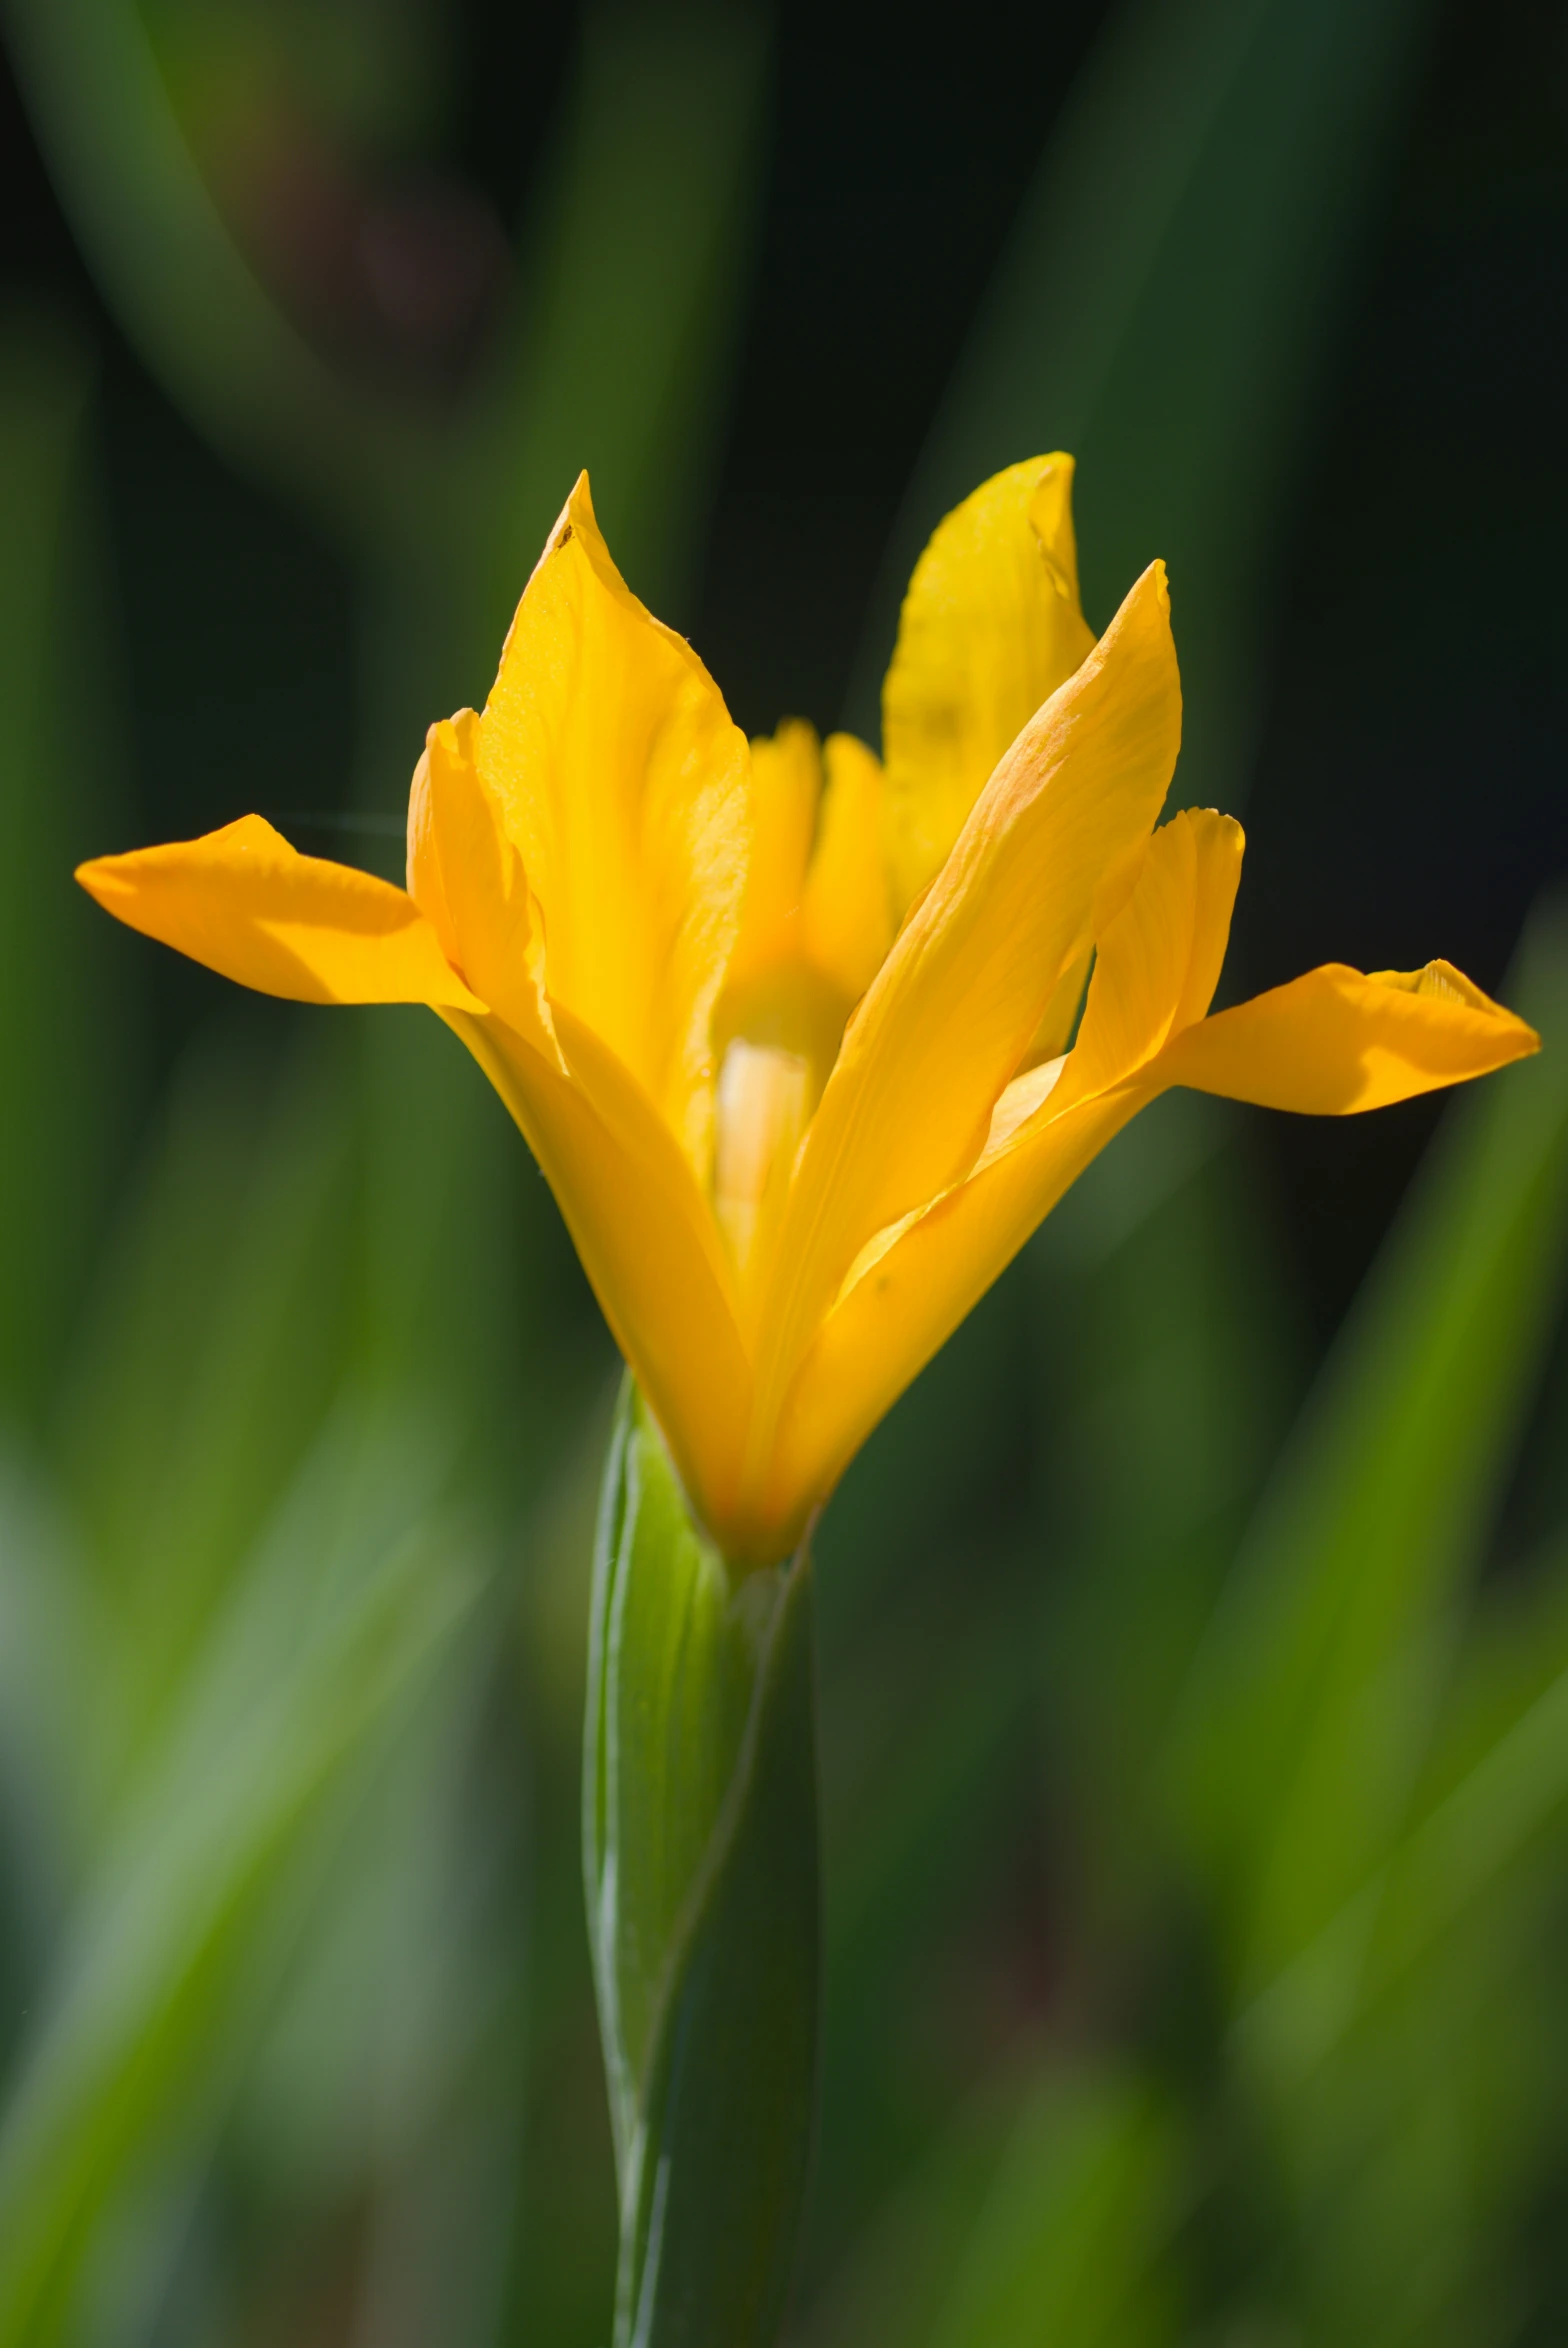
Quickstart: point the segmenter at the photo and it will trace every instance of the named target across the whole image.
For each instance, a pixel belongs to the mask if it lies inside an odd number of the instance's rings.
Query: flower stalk
[[[821,1951],[811,1565],[805,1544],[783,1564],[735,1573],[693,1519],[661,1435],[628,1378],[607,1461],[595,1558],[584,1754],[583,1852],[589,1925],[622,2204],[614,2348],[773,2348],[783,2318],[803,2208],[814,2105]]]

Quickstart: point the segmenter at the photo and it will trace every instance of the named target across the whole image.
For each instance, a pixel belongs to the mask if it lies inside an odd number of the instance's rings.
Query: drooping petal
[[[1434,961],[1418,972],[1362,974],[1345,965],[1327,965],[1185,1030],[1163,1054],[1164,1080],[1269,1107],[1318,1114],[1348,1114],[1384,1105],[1495,1070],[1538,1049],[1536,1033],[1444,961]]]
[[[550,997],[598,1035],[654,1101],[704,1180],[711,1146],[711,1014],[736,936],[746,876],[749,829],[749,750],[706,670],[685,641],[655,620],[625,587],[597,529],[585,476],[580,479],[521,600],[475,740],[476,765],[542,912]]]
[[[977,802],[941,874],[906,923],[850,1025],[798,1163],[758,1348],[762,1408],[781,1396],[799,1354],[862,1247],[876,1232],[931,1201],[967,1173],[981,1151],[998,1097],[1021,1062],[1062,973],[1090,940],[1097,894],[1142,846],[1168,786],[1179,740],[1180,695],[1162,567],[1155,565],[1133,588],[1103,641],[1018,738]]]
[[[321,1003],[419,1002],[441,1009],[480,1011],[485,1007],[447,961],[434,928],[405,892],[362,871],[298,854],[262,817],[250,815],[202,838],[94,860],[78,868],[76,879],[116,918],[247,987],[284,998]]]
[[[1073,461],[1060,453],[1016,464],[985,483],[942,522],[919,560],[906,596],[883,698],[883,753],[887,771],[886,840],[895,911],[900,917],[940,868],[982,788],[1009,745],[1043,703],[1084,660],[1094,641],[1080,608],[1071,505]]]
[[[841,733],[829,737],[824,747],[827,782],[806,883],[802,917],[803,953],[840,992],[847,1006],[854,1004],[869,986],[892,944],[892,924],[883,854],[883,772],[875,754],[853,736]]]
[[[497,1017],[443,1011],[502,1096],[549,1182],[612,1333],[652,1405],[697,1512],[710,1527],[722,1528],[728,1519],[751,1399],[751,1375],[730,1302],[727,1270],[715,1225],[685,1155],[640,1086],[586,1024],[558,1005],[554,1015],[560,1060],[548,1057]]]

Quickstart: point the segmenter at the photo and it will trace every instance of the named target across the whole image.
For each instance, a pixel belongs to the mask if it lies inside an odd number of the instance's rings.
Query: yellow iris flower
[[[1486,1072],[1537,1048],[1534,1032],[1446,964],[1369,976],[1335,964],[1211,1017],[1241,863],[1243,833],[1227,816],[1189,809],[1156,828],[1178,753],[1181,701],[1163,566],[1147,569],[1097,643],[1080,611],[1066,456],[1016,465],[984,485],[939,527],[911,582],[884,697],[884,764],[859,742],[792,724],[749,746],[691,647],[643,609],[614,568],[581,479],[526,587],[487,706],[432,727],[410,791],[407,889],[298,853],[256,815],[199,840],[91,862],[78,877],[115,916],[247,986],[302,1001],[427,1003],[465,1041],[507,1104],[552,1186],[607,1318],[661,1425],[697,1512],[736,1563],[787,1555],[868,1433],[1096,1153],[1143,1105],[1172,1084],[1301,1112],[1357,1112]]]

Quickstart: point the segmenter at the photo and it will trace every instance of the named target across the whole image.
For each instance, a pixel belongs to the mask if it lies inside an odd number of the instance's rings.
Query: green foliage
[[[0,319],[0,957],[0,1079],[8,1141],[0,1151],[0,1229],[14,1237],[0,1252],[0,1412],[26,1414],[36,1403],[41,1369],[59,1370],[82,1276],[75,1235],[102,1211],[105,1170],[125,1105],[135,1025],[106,986],[104,944],[69,877],[108,819],[117,764],[110,741],[113,663],[94,667],[81,653],[103,645],[103,595],[91,456],[92,356],[62,320],[21,308]]]
[[[692,1520],[657,1429],[628,1384],[607,1464],[595,1568],[584,1758],[584,1857],[589,1920],[621,2189],[622,2229],[616,2348],[652,2348],[708,2338],[758,2348],[775,2340],[793,2271],[812,2125],[820,1952],[810,1562],[807,1554],[736,1580]]]

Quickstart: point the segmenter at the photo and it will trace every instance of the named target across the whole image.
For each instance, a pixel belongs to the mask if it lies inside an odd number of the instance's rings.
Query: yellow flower
[[[499,1091],[550,1181],[611,1327],[658,1418],[699,1515],[737,1563],[786,1555],[867,1434],[1086,1165],[1140,1107],[1173,1083],[1286,1109],[1344,1114],[1487,1072],[1537,1048],[1534,1033],[1446,964],[1370,976],[1333,964],[1211,1018],[1244,843],[1229,817],[1191,809],[1156,827],[1179,748],[1180,694],[1162,565],[1146,570],[1097,644],[1080,612],[1065,456],[1011,467],[943,522],[913,575],[884,696],[884,766],[859,742],[793,724],[749,747],[695,653],[633,598],[612,563],[580,480],[522,597],[486,709],[433,726],[410,793],[407,890],[296,852],[256,815],[197,841],[92,862],[78,877],[119,918],[252,988],[312,1002],[424,1001],[465,1041]]]

